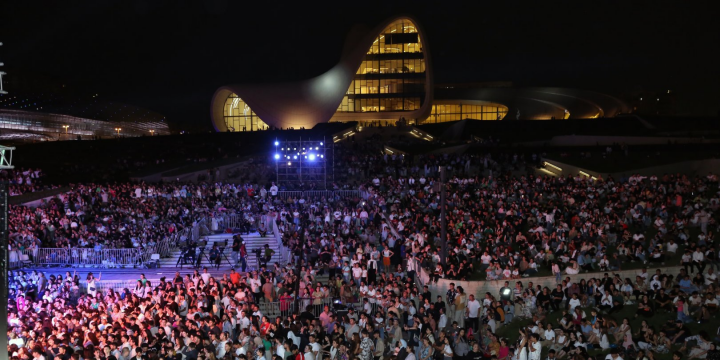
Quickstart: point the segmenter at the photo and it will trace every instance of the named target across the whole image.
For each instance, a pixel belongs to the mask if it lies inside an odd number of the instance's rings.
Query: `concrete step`
[[[176,266],[181,255],[181,251],[177,251],[168,257],[163,258],[159,261],[160,267],[165,267]],[[221,262],[221,266],[228,266],[228,260],[231,264],[233,260],[230,250],[226,250],[223,254],[227,257],[227,261],[223,258]],[[269,264],[279,263],[283,264],[285,261],[282,259],[280,254],[276,252],[271,258]],[[246,259],[248,266],[254,265],[256,268],[257,260],[254,254],[248,254]],[[208,265],[208,259],[203,257],[202,264]],[[206,252],[205,255],[209,256],[209,252]]]
[[[280,263],[283,264],[286,262],[282,257],[280,249],[274,235],[270,234],[264,237],[256,232],[241,236],[248,252],[247,261],[248,268],[256,268],[258,263],[255,255],[254,250],[259,249],[263,251],[265,244],[275,251],[268,264]],[[232,254],[233,236],[237,234],[229,233],[219,233],[203,237],[204,242],[206,240],[204,253],[207,257],[214,244],[223,251],[223,253],[227,258],[227,260],[223,259],[221,263],[221,269],[226,268],[229,270],[231,266],[228,262],[233,263]],[[161,268],[176,267],[182,252],[179,249],[167,257],[161,259],[159,263]],[[208,259],[203,258],[201,264],[209,266]]]

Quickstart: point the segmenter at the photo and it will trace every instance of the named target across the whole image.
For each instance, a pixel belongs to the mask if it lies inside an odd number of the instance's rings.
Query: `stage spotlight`
[[[320,142],[320,145],[323,146],[323,142]]]
[[[324,155],[320,155],[321,158],[324,158]]]
[[[277,142],[276,140],[274,143],[275,146],[278,146],[279,144],[278,140]]]
[[[288,162],[287,165],[290,166],[291,166],[291,162]]]
[[[310,154],[309,156],[309,160],[314,161],[316,157],[315,154]]]
[[[316,147],[316,150],[319,150],[319,147]]]
[[[280,158],[280,155],[279,154],[275,154],[274,158],[277,160],[281,159]]]
[[[294,157],[293,155],[293,159],[297,159],[297,155],[295,155]]]

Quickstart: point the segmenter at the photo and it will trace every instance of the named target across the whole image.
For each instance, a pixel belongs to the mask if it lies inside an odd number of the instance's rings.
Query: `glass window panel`
[[[347,93],[350,94],[377,95],[377,97],[364,98],[362,101],[358,100],[353,106],[344,104],[338,107],[338,111],[344,112],[393,111],[410,111],[419,109],[422,104],[426,90],[425,77],[407,79],[403,76],[395,76],[391,74],[416,73],[425,73],[424,59],[403,59],[404,56],[400,55],[394,58],[390,54],[413,53],[422,52],[421,38],[417,36],[395,36],[399,34],[408,34],[417,33],[417,29],[411,21],[405,20],[398,20],[388,25],[377,37],[368,50],[366,54],[385,54],[382,60],[365,58],[357,70],[355,79],[351,83]],[[379,99],[380,94],[398,94],[394,97],[382,100],[382,105]],[[382,79],[372,80],[363,79],[369,74],[377,74]]]
[[[254,131],[264,129],[268,127],[250,108],[248,104],[235,94],[231,94],[226,100],[224,108],[224,115],[226,126],[232,131]]]

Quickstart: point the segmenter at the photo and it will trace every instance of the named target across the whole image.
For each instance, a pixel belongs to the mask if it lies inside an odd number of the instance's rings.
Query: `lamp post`
[[[119,137],[120,136],[120,132],[122,129],[118,127],[118,128],[113,129],[117,132],[117,136]]]
[[[66,133],[67,135],[68,133],[68,131],[69,125],[63,125],[62,127],[65,129]]]
[[[150,130],[149,130],[151,134],[151,136],[154,136],[155,131],[156,130],[152,129]]]

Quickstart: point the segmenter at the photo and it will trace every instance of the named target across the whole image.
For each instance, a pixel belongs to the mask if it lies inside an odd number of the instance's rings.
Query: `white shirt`
[[[206,273],[199,274],[203,280],[203,282],[207,285],[209,281],[211,274],[207,273]]]
[[[700,251],[694,251],[692,255],[692,260],[696,262],[702,262],[704,259],[704,254]]]
[[[580,306],[581,304],[580,300],[578,299],[571,298],[569,301],[570,310],[571,312],[575,310],[575,307]]]
[[[441,314],[438,324],[438,328],[440,329],[444,329],[446,327],[447,323],[447,317],[445,314]]]
[[[552,329],[548,330],[545,330],[544,334],[545,340],[552,341],[555,339],[555,334],[554,330],[550,330]]]
[[[467,307],[468,311],[468,317],[471,318],[477,318],[478,316],[478,311],[481,307],[480,303],[476,300],[471,300],[473,301],[468,301]]]
[[[247,281],[251,287],[252,291],[252,292],[256,293],[260,292],[261,282],[259,279],[255,278],[251,278]]]
[[[12,345],[14,344],[18,346],[18,348],[22,348],[24,345],[24,341],[22,338],[18,337],[17,337],[13,339],[11,339],[8,343],[8,345]]]
[[[717,275],[714,273],[710,274],[706,274],[705,277],[705,285],[710,285],[715,282],[716,279],[717,281]]]
[[[529,344],[528,350],[529,349],[530,351],[529,356],[529,360],[540,360],[541,358],[541,352],[542,350],[540,342],[536,342],[535,344]]]
[[[482,264],[490,264],[491,260],[492,262],[492,257],[489,255],[483,255],[482,254],[481,259]]]

